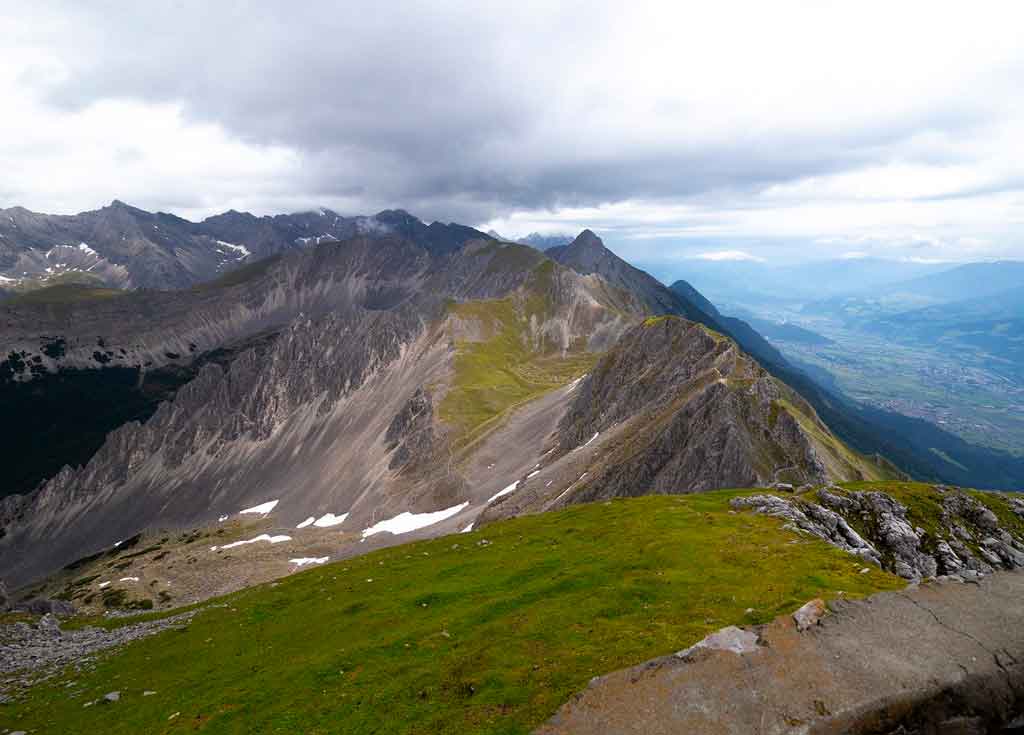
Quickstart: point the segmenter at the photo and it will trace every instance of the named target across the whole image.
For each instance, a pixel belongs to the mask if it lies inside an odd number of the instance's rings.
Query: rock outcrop
[[[790,529],[816,536],[910,581],[947,574],[970,578],[997,570],[1024,568],[1024,535],[1019,528],[1003,528],[996,514],[976,497],[962,490],[938,486],[933,489],[933,502],[914,520],[908,508],[891,495],[878,491],[870,492],[848,491],[835,487],[819,489],[816,493],[799,496],[754,495],[733,499],[732,504],[735,509],[747,509],[785,519]],[[1021,502],[1015,497],[989,494],[990,502],[1004,503],[1011,511]]]
[[[808,733],[838,735],[959,733],[966,735],[1018,731],[1006,727],[1024,715],[1024,639],[1018,634],[1024,623],[1024,572],[1003,572],[971,585],[952,580],[925,585],[903,592],[878,594],[864,601],[836,601],[831,604],[833,613],[804,628],[788,615],[754,629],[726,628],[683,652],[593,679],[586,690],[569,701],[548,723],[537,730],[538,735],[578,735],[704,733],[746,735],[750,733]]]

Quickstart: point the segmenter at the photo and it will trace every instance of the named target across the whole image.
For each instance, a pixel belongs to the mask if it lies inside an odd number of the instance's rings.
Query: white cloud
[[[951,259],[1024,255],[1024,97],[1023,5],[1011,2],[988,2],[983,11],[953,2],[721,2],[716,4],[536,2],[398,4],[361,15],[329,3],[210,4],[186,0],[170,4],[50,3],[13,14],[0,42],[0,95],[8,112],[0,118],[0,203],[63,213],[96,207],[114,198],[194,217],[233,207],[263,213],[325,205],[349,214],[402,205],[428,219],[458,220],[493,228],[507,236],[596,228],[620,253],[644,262],[674,262],[695,252],[740,252],[762,258],[819,256],[854,251],[903,257]]]
[[[744,251],[736,250],[726,250],[722,251],[715,251],[699,253],[692,256],[693,258],[711,261],[752,261],[763,262],[764,258],[758,257]]]

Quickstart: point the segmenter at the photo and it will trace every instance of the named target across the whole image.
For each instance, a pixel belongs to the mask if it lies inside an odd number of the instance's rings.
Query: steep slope
[[[785,364],[785,358],[766,340],[744,321],[721,315],[711,302],[685,281],[679,281],[670,289],[649,274],[631,265],[610,251],[592,231],[585,230],[568,246],[552,248],[546,252],[549,257],[581,273],[599,275],[612,286],[634,294],[641,299],[648,311],[655,315],[671,314],[685,317],[733,338],[742,349],[763,363]]]
[[[11,318],[5,343],[17,347],[22,368],[11,385],[32,384],[50,371],[76,367],[105,371],[109,360],[143,372],[176,363],[196,375],[143,424],[131,422],[115,430],[83,468],[67,467],[29,497],[12,496],[3,504],[0,567],[13,581],[23,581],[155,524],[188,527],[205,523],[235,509],[280,499],[275,516],[284,526],[327,513],[347,516],[345,528],[367,529],[383,518],[456,507],[465,513],[449,523],[468,523],[504,482],[468,460],[474,446],[485,452],[513,408],[536,401],[579,375],[590,363],[590,351],[603,348],[643,313],[639,302],[596,279],[564,269],[528,247],[481,240],[453,253],[431,252],[403,238],[387,237],[326,244],[282,258],[244,282],[173,293],[137,293],[92,305],[70,304],[70,311],[44,306],[32,330],[22,318]],[[543,434],[503,454],[509,472],[519,473],[536,462]],[[556,400],[541,421],[556,421],[561,404]],[[496,359],[496,371],[476,367]],[[230,359],[208,359],[227,349]]]
[[[930,422],[858,403],[847,398],[835,386],[791,363],[756,330],[743,320],[720,315],[713,320],[719,330],[731,336],[769,372],[795,390],[811,404],[820,417],[839,438],[858,451],[866,454],[883,456],[906,472],[920,479],[996,489],[1012,490],[1024,486],[1024,460],[1005,452],[971,444]],[[1015,354],[1017,324],[1012,322],[1001,326],[992,323],[974,325],[963,339]],[[693,289],[685,281],[672,286],[685,296]],[[955,457],[955,462],[948,461],[945,457]]]
[[[486,519],[546,510],[567,504],[654,493],[698,492],[726,486],[744,487],[882,479],[895,473],[888,465],[865,458],[845,447],[817,417],[812,408],[790,389],[768,374],[730,340],[701,326],[675,316],[653,317],[630,329],[596,364],[592,371],[574,387],[572,401],[559,423],[543,463],[509,494],[487,509]]]

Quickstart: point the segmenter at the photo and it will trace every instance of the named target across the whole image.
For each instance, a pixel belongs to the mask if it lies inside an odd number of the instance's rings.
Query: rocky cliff
[[[471,426],[478,442],[503,425],[507,413],[501,386],[477,386],[462,368],[463,356],[475,351],[495,355],[525,400],[537,399],[573,378],[575,361],[615,341],[621,330],[643,313],[637,304],[600,281],[561,267],[527,247],[479,242],[453,252],[432,251],[408,239],[389,236],[330,243],[272,261],[244,280],[170,294],[141,293],[88,305],[34,306],[34,319],[21,319],[29,306],[9,306],[5,347],[19,351],[22,363],[39,367],[18,372],[9,385],[32,385],[51,371],[114,369],[94,352],[118,365],[147,371],[172,363],[188,367],[195,375],[144,422],[130,422],[112,431],[99,451],[81,467],[65,467],[32,495],[7,498],[0,510],[0,564],[11,581],[20,582],[155,525],[190,527],[263,501],[280,500],[274,516],[286,527],[311,515],[348,514],[345,528],[360,529],[402,512],[432,511],[466,504],[475,516],[502,478],[482,479],[463,469],[466,453],[453,463],[453,440],[464,436],[463,425],[453,419],[468,402],[484,425]],[[537,460],[533,444],[511,453],[516,472]],[[45,352],[57,340],[62,349]],[[210,359],[227,350],[227,359]]]
[[[892,475],[894,469],[853,452],[834,437],[799,396],[764,371],[731,340],[700,325],[674,316],[648,318],[630,329],[600,358],[589,374],[570,390],[568,406],[551,438],[546,460],[512,492],[487,509],[486,520],[554,508],[566,504],[656,493],[686,493],[720,488],[783,485],[790,487],[829,481],[876,480]]]

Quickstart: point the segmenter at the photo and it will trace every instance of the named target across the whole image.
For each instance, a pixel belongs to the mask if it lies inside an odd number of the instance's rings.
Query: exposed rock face
[[[554,260],[585,275],[597,274],[612,286],[635,294],[642,299],[648,311],[654,315],[674,314],[696,321],[702,321],[707,317],[695,305],[678,296],[650,275],[632,266],[607,249],[599,237],[589,229],[582,231],[570,244],[547,249],[546,254]]]
[[[179,359],[197,374],[144,423],[130,422],[111,432],[100,450],[83,467],[65,467],[30,496],[0,500],[0,568],[18,584],[155,525],[189,528],[276,498],[275,519],[293,527],[309,515],[348,514],[343,529],[358,530],[400,513],[434,511],[486,499],[495,491],[468,482],[452,459],[446,428],[437,416],[434,395],[450,382],[457,332],[476,328],[449,315],[448,301],[504,299],[545,303],[522,332],[533,348],[553,353],[613,341],[625,326],[624,315],[635,306],[626,295],[610,301],[608,284],[555,265],[525,245],[498,246],[486,241],[451,252],[432,253],[416,243],[394,237],[360,238],[331,243],[280,258],[250,280],[228,287],[140,297],[144,319],[120,304],[74,311],[62,330],[56,317],[31,331],[12,318],[0,335],[0,349],[13,338],[40,351],[58,334],[64,347],[51,361],[58,370],[88,359],[86,342],[101,333],[108,349],[134,365]],[[232,352],[229,360],[207,360],[204,356],[268,332],[274,337]],[[520,460],[528,468],[537,458],[533,454]],[[398,225],[418,228],[398,215]]]
[[[772,408],[786,391],[727,339],[710,334],[701,327],[672,317],[634,328],[602,360],[580,386],[560,429],[560,449],[568,452],[614,426],[629,421],[622,439],[626,445],[575,497],[579,501],[652,492],[675,492],[766,485],[784,478],[804,482],[822,482],[828,476],[815,448],[789,413]]]
[[[834,511],[815,503],[794,502],[790,499],[771,495],[757,495],[733,499],[732,506],[737,509],[750,509],[787,520],[786,528],[812,534],[850,553],[855,554],[868,561],[881,565],[881,556],[877,549],[850,527],[844,517]]]
[[[389,469],[399,469],[413,462],[424,460],[429,457],[430,451],[435,442],[433,427],[433,405],[429,391],[419,388],[391,422],[385,435],[385,441],[389,449],[394,450],[389,463]]]
[[[570,390],[571,401],[552,440],[552,449],[536,472],[521,479],[514,492],[497,499],[480,520],[485,521],[582,502],[657,493],[697,492],[726,487],[773,486],[778,482],[819,484],[832,480],[881,479],[885,470],[842,446],[798,397],[739,350],[733,342],[698,325],[676,317],[652,318],[630,329],[579,384]],[[821,523],[831,523],[835,533],[851,532],[847,526],[822,514]]]
[[[884,492],[860,492],[826,488],[818,491],[814,499],[758,495],[737,498],[732,501],[733,508],[750,509],[787,520],[787,527],[819,537],[834,545],[910,580],[946,575],[974,576],[995,570],[1024,568],[1024,537],[1001,527],[997,515],[975,498],[960,490],[940,489],[941,504],[937,513],[939,524],[929,532],[910,523],[907,507]],[[1014,499],[993,498],[1012,506]],[[852,528],[852,524],[863,530],[860,534]]]

